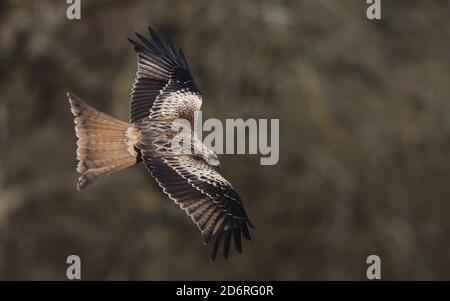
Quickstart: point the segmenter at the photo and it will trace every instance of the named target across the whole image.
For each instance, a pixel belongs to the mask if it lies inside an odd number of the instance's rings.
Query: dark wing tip
[[[142,41],[147,41],[147,40],[144,36],[137,32],[134,32],[135,36]]]
[[[156,43],[160,42],[160,40],[155,30],[153,30],[153,28],[149,26],[148,29],[149,33],[153,39]]]
[[[167,50],[166,47],[159,37],[157,33],[150,27],[149,26],[148,30],[152,38],[154,43],[160,50],[166,54],[167,54]]]
[[[126,39],[133,45],[133,46],[136,51],[140,50],[142,47],[142,45],[136,41],[129,38]]]
[[[218,233],[213,239],[211,243],[210,241],[210,253],[209,251],[210,260],[213,262],[215,260],[220,242],[222,234],[223,233]]]
[[[233,232],[233,237],[235,248],[239,253],[242,253],[241,233],[240,227],[236,227],[232,230]]]
[[[230,248],[231,236],[231,231],[229,230],[225,233],[224,234],[223,251],[223,255],[227,260],[228,258]]]
[[[247,226],[247,223],[244,223],[242,226],[241,230],[242,234],[245,239],[250,241],[252,240],[249,230]]]
[[[178,56],[180,57],[181,61],[186,69],[190,71],[190,69],[185,56],[183,50],[180,48],[179,47]]]
[[[134,33],[140,42],[130,39],[127,40],[133,45],[136,52],[144,52],[161,57],[165,58],[167,60],[180,64],[186,68],[186,64],[185,59],[181,58],[179,54],[175,49],[168,35],[165,35],[163,41],[153,29],[152,27],[148,27],[148,31],[151,37],[152,41],[151,41],[142,35],[137,32]]]
[[[164,40],[166,45],[168,49],[168,50],[173,57],[178,57],[178,55],[172,42],[168,34],[166,33],[164,33]]]
[[[247,214],[245,214],[246,223],[252,228],[254,229],[256,228],[252,222],[251,221]]]
[[[148,28],[148,32],[149,32],[151,36],[156,35],[157,35],[154,29],[150,26]]]
[[[209,254],[210,260],[213,262],[215,259],[220,246],[222,250],[222,254],[225,259],[228,259],[230,253],[231,245],[231,239],[233,239],[234,248],[237,252],[242,253],[242,237],[247,240],[251,241],[251,237],[247,225],[244,223],[240,225],[235,225],[233,229],[229,229],[221,232],[212,237],[208,244]]]
[[[211,260],[215,259],[218,249],[221,249],[222,255],[227,260],[230,252],[231,244],[231,239],[233,240],[234,248],[237,252],[242,253],[243,248],[242,237],[246,240],[251,241],[252,239],[250,234],[249,227],[254,228],[245,211],[243,207],[241,202],[239,202],[240,206],[236,206],[231,211],[233,216],[228,219],[228,221],[223,223],[219,231],[214,234],[208,242],[208,249],[210,250],[210,254]]]

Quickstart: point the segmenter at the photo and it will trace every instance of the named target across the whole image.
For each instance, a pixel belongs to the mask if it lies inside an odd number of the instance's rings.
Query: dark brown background
[[[366,257],[372,253],[382,257],[382,279],[450,279],[450,198],[450,1],[383,1],[383,21],[370,21],[365,18],[366,3],[360,0],[250,1],[82,1],[82,21],[70,21],[65,18],[66,1],[23,1],[0,1],[0,279],[65,279],[66,257],[73,253],[82,257],[82,279],[224,279],[296,280],[301,279],[365,279]],[[196,80],[204,95],[204,118],[280,118],[280,164],[273,166],[260,166],[258,156],[232,155],[221,156],[222,172],[241,193],[249,213],[257,228],[253,233],[254,241],[245,244],[243,255],[233,254],[228,261],[210,262],[194,224],[158,188],[142,166],[137,166],[113,175],[80,193],[76,191],[74,124],[65,94],[69,90],[98,108],[124,120],[128,119],[128,102],[136,66],[134,52],[126,40],[135,31],[144,32],[149,24],[159,31],[166,28],[176,45],[184,49]]]

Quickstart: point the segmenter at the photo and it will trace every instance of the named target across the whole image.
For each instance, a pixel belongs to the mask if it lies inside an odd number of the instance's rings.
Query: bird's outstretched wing
[[[149,29],[154,43],[149,42],[143,36],[136,34],[141,43],[130,40],[138,54],[138,66],[137,77],[133,89],[130,110],[130,122],[138,129],[141,136],[140,142],[136,145],[148,169],[167,195],[184,209],[196,224],[202,233],[203,242],[208,246],[211,258],[214,259],[220,246],[224,257],[228,257],[232,237],[237,251],[242,252],[241,238],[251,239],[248,226],[253,227],[244,209],[241,199],[230,183],[200,157],[191,154],[179,155],[172,150],[171,143],[173,136],[171,129],[172,122],[176,119],[181,118],[188,119],[194,130],[194,116],[201,106],[202,100],[199,90],[193,80],[186,61],[181,50],[177,53],[168,38],[164,44],[153,31]]]
[[[164,38],[164,43],[150,27],[149,32],[154,42],[151,42],[137,32],[136,35],[139,41],[129,40],[134,46],[134,48],[137,53],[137,75],[132,92],[130,106],[130,123],[134,124],[144,119],[151,118],[157,120],[164,120],[180,118],[184,118],[189,120],[193,123],[194,113],[200,109],[202,101],[201,95],[199,90],[193,79],[186,60],[181,49],[177,52],[168,37]]]
[[[211,259],[214,259],[220,246],[224,257],[228,257],[231,239],[233,239],[236,250],[241,252],[241,237],[251,240],[248,226],[254,227],[247,215],[240,197],[231,184],[201,158],[191,154],[177,155],[172,152],[170,141],[170,123],[148,121],[140,125],[141,141],[137,146],[140,150],[144,162],[152,175],[166,194],[182,208],[190,216],[201,232],[203,241],[208,247]]]

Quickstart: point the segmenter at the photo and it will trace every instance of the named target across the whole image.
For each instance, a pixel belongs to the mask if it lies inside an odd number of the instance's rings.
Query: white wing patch
[[[172,81],[169,81],[165,88],[161,92],[156,99],[150,111],[150,119],[159,120],[169,120],[182,117],[193,121],[195,115],[200,109],[202,104],[202,100],[201,95],[195,92],[188,91],[184,89],[176,91],[167,91],[168,88]]]

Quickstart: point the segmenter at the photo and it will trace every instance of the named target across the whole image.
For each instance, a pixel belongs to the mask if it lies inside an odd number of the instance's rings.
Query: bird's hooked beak
[[[219,162],[218,158],[214,158],[211,160],[211,164],[209,165],[211,165],[218,168],[220,167],[220,160]]]

